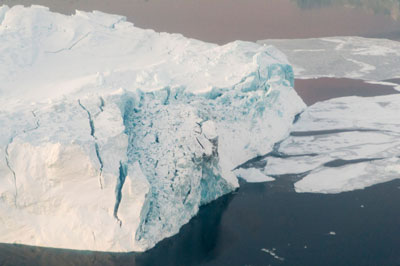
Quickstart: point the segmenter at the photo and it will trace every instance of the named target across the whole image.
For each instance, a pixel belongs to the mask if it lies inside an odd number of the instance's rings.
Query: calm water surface
[[[64,250],[4,244],[0,244],[0,265],[136,265],[140,266],[237,265],[400,265],[400,180],[378,185],[362,190],[332,195],[294,193],[293,184],[298,179],[294,176],[284,176],[271,183],[253,184],[244,184],[236,191],[201,208],[199,214],[183,227],[179,234],[163,241],[150,251],[139,254],[134,253],[122,254]],[[55,11],[71,15],[75,9],[90,11],[94,9],[124,15],[138,26],[159,31],[178,32],[190,37],[221,44],[238,39],[253,41],[270,38],[296,38],[347,35],[400,39],[399,0],[393,0],[217,0],[118,0],[114,1],[96,0],[0,0],[0,2],[11,6],[18,4],[39,4],[48,6]],[[368,96],[396,93],[391,87],[367,84],[357,80],[324,78],[313,80],[296,80],[296,89],[307,104],[336,97],[353,95]],[[273,250],[275,257],[261,249]],[[400,84],[400,80],[391,81]]]
[[[370,97],[400,93],[391,86],[372,84],[367,83],[361,80],[342,78],[319,78],[315,79],[295,79],[295,90],[308,106],[317,102],[339,97],[352,96]],[[399,80],[396,79],[392,80],[386,81],[398,84]]]

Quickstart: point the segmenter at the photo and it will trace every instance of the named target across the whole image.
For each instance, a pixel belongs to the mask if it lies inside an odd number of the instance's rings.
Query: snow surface
[[[400,95],[392,95],[367,98],[361,97],[344,97],[318,103],[308,108],[294,125],[292,135],[276,146],[273,154],[265,158],[266,166],[263,172],[273,177],[282,175],[293,174],[303,178],[294,184],[296,192],[331,193],[337,193],[359,189],[395,179],[400,177]]]
[[[376,81],[393,79],[400,77],[400,42],[384,39],[367,38],[357,37],[328,37],[326,38],[319,38],[287,40],[271,40],[257,41],[261,44],[272,44],[286,54],[295,71],[296,78],[306,79],[309,78],[324,77],[351,78]],[[400,85],[396,88],[400,91]]]
[[[197,213],[199,207],[235,189],[239,185],[233,169],[252,158],[270,152],[275,143],[288,135],[294,117],[306,107],[293,89],[294,74],[284,55],[273,47],[238,41],[222,46],[185,38],[178,34],[161,33],[136,28],[123,17],[96,12],[89,13],[78,11],[72,16],[51,13],[47,8],[36,6],[30,8],[1,6],[0,12],[0,155],[0,241],[50,247],[108,251],[142,251],[152,247],[161,240],[174,234]]]

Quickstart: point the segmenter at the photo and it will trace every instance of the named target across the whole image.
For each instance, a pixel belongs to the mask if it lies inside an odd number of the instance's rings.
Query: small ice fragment
[[[278,256],[275,252],[276,249],[274,248],[271,250],[263,248],[260,250],[269,254],[276,259],[282,261],[284,261],[284,258]]]
[[[236,176],[241,178],[245,180],[250,183],[267,182],[274,181],[275,179],[262,173],[259,169],[253,168],[243,169],[245,168],[240,168],[236,170],[233,172],[237,175]]]
[[[328,235],[332,235],[332,236],[336,235],[336,232],[332,231],[328,233],[330,234]]]

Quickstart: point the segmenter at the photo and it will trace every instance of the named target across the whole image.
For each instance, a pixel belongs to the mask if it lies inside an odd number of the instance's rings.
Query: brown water
[[[359,80],[343,78],[320,78],[316,79],[295,79],[295,90],[308,106],[317,102],[339,97],[352,96],[357,96],[368,97],[400,93],[400,92],[395,90],[390,86],[381,85],[365,83],[363,80]],[[397,83],[396,81],[400,83],[400,80],[391,80],[387,82]]]
[[[95,10],[123,15],[140,27],[153,29],[157,31],[176,32],[192,38],[223,44],[237,39],[251,41],[278,38],[296,38],[319,37],[346,35],[353,35],[371,37],[382,37],[394,39],[400,39],[400,29],[399,2],[394,0],[337,0],[333,1],[323,0],[226,0],[113,0],[0,0],[0,2],[11,6],[19,4],[27,5],[36,4],[48,6],[51,10],[67,14],[74,13],[75,9],[88,11]]]

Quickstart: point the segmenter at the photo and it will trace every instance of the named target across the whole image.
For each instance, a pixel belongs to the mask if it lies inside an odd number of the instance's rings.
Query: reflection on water
[[[233,0],[147,0],[50,0],[0,0],[1,3],[13,6],[19,4],[29,5],[36,4],[48,6],[51,10],[71,15],[76,9],[88,11],[94,10],[123,15],[140,27],[153,29],[157,31],[176,32],[192,38],[223,44],[237,39],[251,41],[279,38],[301,38],[352,35],[368,37],[400,38],[399,1],[395,0],[250,0],[243,1]]]

